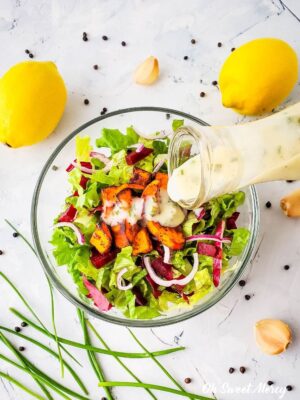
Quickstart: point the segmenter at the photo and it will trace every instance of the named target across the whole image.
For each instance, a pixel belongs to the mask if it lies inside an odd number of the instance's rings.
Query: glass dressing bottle
[[[223,194],[235,191],[252,184],[277,180],[300,180],[300,102],[280,112],[259,120],[240,125],[228,126],[203,126],[199,128],[184,126],[178,129],[171,141],[169,149],[169,171],[170,177],[168,187],[168,192],[171,199],[177,202],[184,208],[193,209],[215,197]]]

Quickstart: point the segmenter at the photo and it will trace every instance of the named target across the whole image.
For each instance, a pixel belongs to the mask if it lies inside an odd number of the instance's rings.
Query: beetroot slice
[[[214,245],[210,244],[202,243],[203,242],[198,242],[197,247],[197,252],[200,254],[208,256],[215,257],[217,253],[217,249]]]
[[[87,168],[92,169],[92,164],[89,162],[80,162],[81,166]],[[67,172],[69,172],[73,170],[75,168],[74,165],[70,164],[69,165],[66,169]],[[76,163],[77,161],[75,158],[74,162]]]
[[[87,296],[88,298],[92,298],[93,300],[95,305],[102,311],[109,311],[112,306],[108,300],[101,291],[98,290],[96,286],[95,286],[90,282],[88,280],[84,275],[83,277],[83,281],[84,285],[87,289],[89,292]]]
[[[156,273],[166,280],[172,280],[173,278],[172,265],[170,264],[164,263],[162,258],[161,257],[153,260],[151,264]]]
[[[136,306],[145,306],[147,303],[147,301],[144,297],[139,288],[135,286],[136,287],[133,287],[132,291],[135,296],[135,302]]]
[[[153,149],[152,149],[145,147],[140,151],[139,152],[135,151],[132,151],[126,155],[126,161],[128,165],[133,165],[145,158],[153,152]]]
[[[77,209],[72,205],[70,205],[65,212],[61,214],[58,221],[61,222],[73,222],[75,218],[77,211]]]
[[[162,292],[158,290],[158,286],[152,279],[149,274],[145,277],[145,278],[149,284],[151,288],[152,293],[156,299],[157,298],[162,294]]]
[[[226,228],[230,230],[231,229],[236,229],[237,227],[236,222],[240,214],[239,212],[234,212],[231,217],[229,217],[226,221]]]
[[[83,176],[82,175],[79,183],[79,185],[85,190],[87,186],[87,183],[89,180],[87,177]]]
[[[117,255],[118,251],[119,250],[113,250],[105,254],[100,254],[97,250],[93,248],[92,250],[92,254],[90,258],[91,263],[98,269],[104,266],[115,259]]]

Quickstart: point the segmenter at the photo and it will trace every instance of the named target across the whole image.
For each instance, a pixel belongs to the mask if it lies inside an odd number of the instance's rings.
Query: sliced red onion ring
[[[164,245],[163,244],[164,254],[163,262],[167,264],[170,264],[171,254],[170,248]]]
[[[72,162],[71,163],[72,166],[77,168],[82,172],[88,174],[92,174],[96,172],[96,170],[92,168],[90,168],[84,167],[77,163],[77,162],[74,161]]]
[[[201,208],[194,209],[194,213],[198,220],[201,220],[205,214],[205,209],[203,207],[199,207]]]
[[[140,143],[140,145],[139,143],[136,149],[137,154],[138,153],[142,151],[144,148],[145,147],[144,144]]]
[[[201,234],[197,235],[193,235],[186,238],[186,242],[201,240],[208,240],[223,243],[231,243],[231,239],[227,237],[221,238],[217,235]]]
[[[105,164],[105,167],[101,170],[104,172],[108,172],[111,168],[112,164],[112,160],[111,160],[106,156],[103,154],[99,152],[91,152],[90,155],[91,157],[99,159],[99,160]]]
[[[118,273],[117,278],[117,286],[119,290],[123,290],[123,291],[127,290],[132,289],[133,286],[132,283],[127,284],[129,285],[124,285],[123,275],[129,270],[125,267]]]
[[[194,277],[198,269],[199,261],[199,257],[197,253],[193,254],[194,261],[192,269],[190,273],[185,277],[181,279],[165,280],[157,276],[153,268],[152,269],[150,258],[146,256],[144,258],[144,263],[147,270],[150,276],[154,282],[161,286],[167,287],[171,287],[173,285],[177,285],[184,286],[188,284]]]
[[[159,171],[159,170],[166,161],[168,157],[166,154],[165,157],[162,158],[156,165],[153,170],[153,174]]]
[[[222,267],[222,257],[220,258],[214,258],[213,263],[213,282],[215,287],[218,287],[220,282],[221,273]],[[216,235],[222,239],[223,237],[224,232],[225,228],[225,221],[223,220],[221,221],[220,221],[216,229]],[[220,242],[216,244],[216,247],[220,249],[221,253],[222,251],[222,243],[224,242]]]
[[[72,223],[68,222],[60,222],[56,224],[52,227],[55,228],[64,227],[68,227],[73,230],[77,238],[79,244],[83,244],[85,243],[85,239],[83,234],[81,232],[79,228]]]

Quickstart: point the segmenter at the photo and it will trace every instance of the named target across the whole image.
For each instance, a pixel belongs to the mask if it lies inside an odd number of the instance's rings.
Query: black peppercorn
[[[212,80],[212,85],[215,86],[219,83],[215,80],[213,82]]]
[[[170,114],[168,113],[166,113],[166,119],[170,119]]]
[[[29,53],[29,57],[32,58],[34,58],[34,55],[31,53]]]
[[[232,49],[231,47],[231,52],[235,51],[235,50],[234,46]]]
[[[200,92],[200,97],[205,97],[205,92]]]
[[[58,169],[59,168],[55,165],[53,165],[52,168],[53,171],[57,171]]]
[[[265,205],[267,209],[268,208],[271,208],[272,205],[270,201],[267,201]]]
[[[191,378],[188,377],[184,379],[184,382],[187,384],[191,383]]]
[[[30,50],[26,49],[25,52],[26,54],[30,54]]]
[[[107,112],[107,108],[105,107],[104,106],[102,111],[105,113]]]
[[[235,369],[232,367],[229,368],[229,372],[230,374],[234,373]]]
[[[88,99],[84,99],[84,104],[87,105],[89,104],[89,100]]]
[[[21,328],[17,326],[13,329],[17,332],[20,332],[21,330]]]
[[[82,40],[83,38],[83,41],[88,41],[88,40],[87,36],[83,36]]]
[[[271,386],[275,383],[273,381],[269,380],[267,383],[267,385]]]
[[[240,367],[240,371],[243,375],[246,371],[246,368],[243,366]]]
[[[99,68],[97,64],[96,63],[93,67],[94,70],[98,70],[98,68]]]
[[[245,298],[247,301],[250,300],[251,296],[248,294],[244,296],[246,297]]]
[[[218,42],[217,45],[218,47],[222,47],[222,43],[220,42]]]
[[[126,46],[126,42],[124,41],[122,41],[121,44],[124,48]]]
[[[195,44],[196,42],[196,40],[195,39],[191,39],[191,44]]]
[[[103,35],[102,38],[104,41],[107,41],[108,39],[109,38],[105,35]]]
[[[293,180],[286,180],[287,183],[293,183],[295,181]]]
[[[287,391],[292,391],[293,389],[294,388],[290,385],[287,385],[286,388]]]
[[[101,400],[107,400],[107,398],[106,397],[102,397]]]
[[[28,326],[27,322],[23,321],[21,324],[22,327],[27,327]]]
[[[184,60],[188,60],[188,56],[184,56],[183,58]]]
[[[246,285],[246,281],[244,280],[240,280],[239,283],[240,286],[243,287]]]
[[[3,251],[1,249],[0,251],[0,255],[3,255]]]
[[[24,346],[20,346],[19,348],[19,352],[20,350],[21,352],[25,350],[25,347]]]
[[[13,235],[14,238],[18,237],[20,235],[16,232],[14,232]]]
[[[288,265],[284,265],[284,270],[289,270],[290,266]]]

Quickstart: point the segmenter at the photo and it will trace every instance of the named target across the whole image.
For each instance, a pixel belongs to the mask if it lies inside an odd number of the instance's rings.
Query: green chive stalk
[[[4,373],[0,371],[0,377],[10,382],[21,389],[28,394],[29,394],[33,397],[39,400],[46,400],[45,398],[35,392],[34,392],[26,386],[16,379],[7,374]]]

